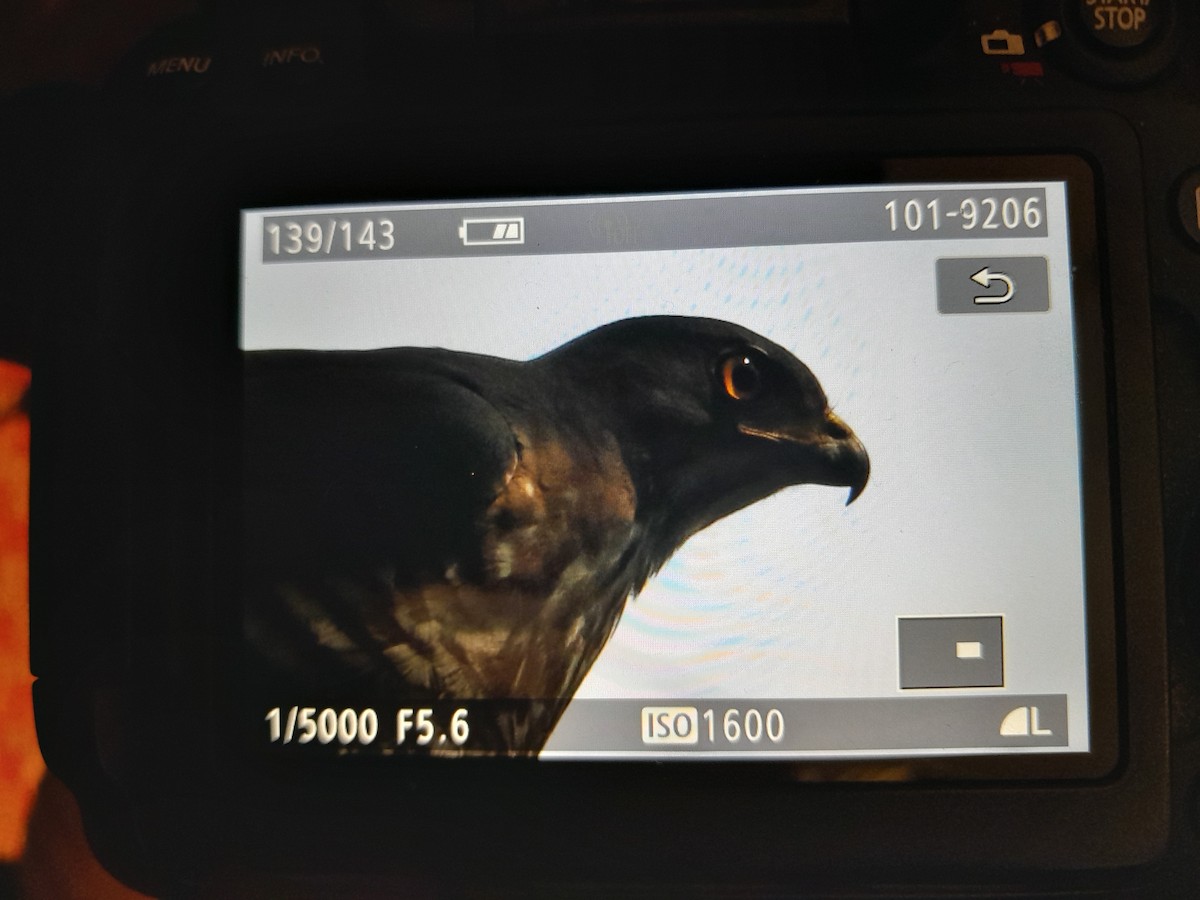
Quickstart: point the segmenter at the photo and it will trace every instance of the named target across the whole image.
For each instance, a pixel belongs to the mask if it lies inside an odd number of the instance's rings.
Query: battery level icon
[[[523,217],[508,217],[506,218],[480,218],[464,219],[458,230],[458,234],[464,245],[469,246],[507,244],[505,245],[523,244],[525,240],[525,225]]]

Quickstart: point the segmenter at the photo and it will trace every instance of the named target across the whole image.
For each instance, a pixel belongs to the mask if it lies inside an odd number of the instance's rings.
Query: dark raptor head
[[[869,458],[863,445],[848,426],[830,410],[823,389],[811,371],[787,350],[740,326],[713,319],[662,316],[623,320],[594,330],[542,357],[536,364],[547,367],[555,380],[567,386],[577,421],[591,421],[611,433],[619,445],[638,494],[638,515],[655,533],[666,556],[692,534],[719,519],[786,486],[806,483],[850,487],[848,503],[860,496],[869,478]]]

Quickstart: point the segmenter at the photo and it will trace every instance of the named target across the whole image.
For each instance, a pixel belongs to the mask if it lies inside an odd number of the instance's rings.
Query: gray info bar
[[[300,210],[262,218],[263,263],[587,253],[918,240],[960,240],[1045,237],[1048,229],[1044,188],[994,185],[984,189],[914,189],[900,186],[868,190],[680,196],[451,207],[380,207],[370,210]]]
[[[1013,747],[1067,747],[1067,695],[995,695],[988,696],[827,699],[823,700],[576,700],[570,704],[547,746],[549,752],[579,755],[718,752],[727,753],[835,753],[845,751],[891,751],[965,749],[1001,749]]]

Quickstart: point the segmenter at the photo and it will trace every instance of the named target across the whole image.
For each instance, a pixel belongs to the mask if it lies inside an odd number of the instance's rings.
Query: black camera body
[[[146,891],[323,890],[356,893],[434,886],[497,890],[756,890],[896,893],[1082,890],[1187,895],[1200,862],[1200,62],[1200,15],[1186,3],[1004,2],[936,4],[919,14],[901,3],[374,3],[215,8],[148,38],[96,94],[29,95],[13,118],[31,114],[26,221],[33,223],[20,283],[36,313],[31,534],[32,669],[39,738],[48,766],[76,792],[96,854],[117,876]],[[796,755],[651,757],[565,751],[563,760],[438,753],[491,713],[429,688],[403,710],[318,687],[281,689],[272,702],[247,655],[245,585],[260,573],[247,545],[246,410],[259,400],[245,366],[258,348],[318,345],[257,342],[251,314],[259,278],[334,279],[383,246],[383,215],[396,232],[444,207],[460,230],[430,267],[512,252],[512,265],[553,257],[546,210],[560,209],[567,235],[594,202],[620,202],[620,214],[578,225],[590,254],[638,252],[658,202],[674,200],[687,223],[734,202],[721,227],[741,228],[754,204],[879,190],[879,238],[846,237],[881,254],[924,251],[931,229],[995,224],[1001,261],[1037,258],[1056,185],[1066,185],[1070,269],[1051,253],[1048,314],[1064,309],[1056,276],[1075,293],[1065,354],[1077,386],[1078,421],[1068,424],[1083,571],[1078,613],[1088,744],[1058,753],[958,750],[934,734],[912,754],[815,743]],[[885,494],[925,396],[903,395],[873,442],[849,395],[834,404],[871,452],[871,485],[845,514],[871,519],[873,491]],[[716,709],[714,741],[809,728],[807,706],[781,712]],[[682,740],[711,710],[665,687],[643,722]],[[1022,618],[980,602],[1006,629],[1003,679],[970,683],[1021,691]],[[1049,701],[1013,700],[998,735],[1030,739],[1052,732]],[[930,331],[998,321],[930,302]],[[1032,194],[960,195],[953,185],[1035,185]],[[686,255],[725,247],[706,232],[660,249]],[[968,312],[1009,300],[984,272]],[[1041,416],[1041,394],[1011,400],[1013,421]],[[888,270],[899,287],[934,275],[916,263]],[[960,660],[988,655],[985,635],[956,643]],[[412,747],[421,721],[436,721],[430,753]],[[384,736],[367,748],[363,712],[369,705]],[[402,335],[425,313],[414,307],[394,313]],[[776,247],[771,236],[728,240],[732,248]],[[725,375],[729,397],[749,393],[744,376]],[[911,572],[956,564],[917,554]],[[972,381],[980,397],[1003,397],[1006,386]],[[301,719],[326,736],[300,747]],[[313,327],[317,333],[355,315],[339,310]],[[901,672],[896,696],[926,690]],[[541,307],[515,331],[563,313]],[[1070,520],[1047,494],[1044,518]],[[830,316],[831,343],[854,344]],[[988,520],[988,509],[968,509],[962,521]],[[313,295],[340,298],[338,281]],[[821,231],[805,247],[837,243]]]

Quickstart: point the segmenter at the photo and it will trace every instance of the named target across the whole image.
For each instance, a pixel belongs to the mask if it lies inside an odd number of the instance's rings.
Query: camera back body
[[[997,2],[910,7],[880,3],[750,4],[361,3],[211,8],[147,38],[97,93],[27,98],[40,123],[29,145],[29,271],[37,273],[31,568],[32,665],[39,738],[48,764],[78,795],[93,848],[117,875],[145,891],[214,890],[246,883],[362,892],[423,885],[734,890],[804,884],[828,891],[1076,889],[1187,893],[1200,853],[1200,476],[1200,291],[1200,17],[1185,3]]]

